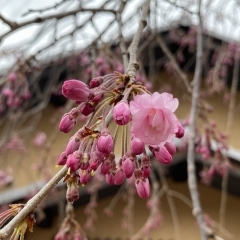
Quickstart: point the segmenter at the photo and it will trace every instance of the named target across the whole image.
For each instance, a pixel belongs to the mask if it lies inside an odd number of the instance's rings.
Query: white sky
[[[202,0],[202,11],[204,22],[204,26],[211,34],[216,35],[224,39],[229,39],[239,41],[240,37],[240,0]],[[0,52],[7,49],[18,48],[24,51],[27,55],[36,53],[40,49],[49,44],[53,39],[55,20],[49,20],[44,24],[34,24],[22,28],[5,38],[0,45]],[[7,18],[11,20],[20,23],[38,16],[43,16],[51,14],[53,12],[63,12],[76,9],[79,3],[78,0],[72,1],[68,1],[56,10],[48,11],[43,14],[34,13],[27,16],[21,16],[30,9],[40,9],[52,6],[61,1],[53,0],[0,0],[0,13]],[[76,33],[73,38],[69,37],[58,43],[49,50],[43,52],[37,56],[40,60],[56,54],[71,51],[75,49],[83,48],[90,44],[98,35],[90,23]],[[186,18],[184,11],[175,7],[174,5],[167,3],[167,0],[156,0],[158,7],[155,7],[155,0],[151,0],[151,7],[152,13],[149,23],[149,27],[154,27],[154,13],[157,12],[157,28],[167,28],[173,24]],[[123,29],[123,33],[124,37],[129,37],[136,31],[139,17],[134,11],[142,4],[143,0],[129,0],[123,15],[123,20],[127,19],[129,16],[133,15],[132,19]],[[71,16],[58,22],[56,36],[58,38],[72,30],[76,21]],[[98,13],[94,19],[94,23],[100,33],[104,28],[113,18],[113,14],[102,13]],[[118,33],[118,28],[116,23],[103,35],[102,40],[106,42],[115,39]],[[191,11],[196,12],[196,0],[170,0],[176,2]],[[14,62],[14,58],[0,55],[0,72],[4,71]],[[82,0],[82,6],[96,8],[104,2],[104,0]],[[77,16],[77,24],[81,24],[91,13],[79,13]],[[106,6],[109,8],[117,8],[120,0],[113,0]],[[0,21],[0,35],[8,30],[8,27]],[[186,15],[193,24],[197,24],[196,15]],[[42,28],[44,29],[36,41],[34,41],[35,37]]]

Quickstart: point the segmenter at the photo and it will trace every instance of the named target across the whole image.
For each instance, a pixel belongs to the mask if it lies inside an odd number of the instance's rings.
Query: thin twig
[[[175,70],[178,75],[182,80],[184,84],[185,85],[188,92],[191,93],[192,91],[192,89],[189,83],[188,77],[187,76],[180,68],[176,60],[176,59],[168,48],[164,41],[160,35],[156,35],[157,42],[170,61]]]
[[[188,185],[193,205],[193,215],[196,217],[200,231],[201,239],[203,240],[207,240],[205,229],[205,225],[203,217],[202,211],[197,184],[195,166],[195,137],[196,135],[195,130],[195,126],[197,111],[197,107],[199,94],[200,84],[202,69],[202,63],[203,41],[202,30],[201,7],[201,0],[199,0],[198,5],[198,14],[199,22],[198,26],[197,43],[197,50],[196,65],[194,75],[193,83],[192,102],[190,112],[189,122],[188,145],[187,159],[188,169]]]
[[[6,239],[17,224],[20,222],[30,213],[38,206],[45,196],[47,196],[52,189],[54,187],[55,187],[58,182],[66,175],[68,169],[65,165],[45,186],[32,198],[28,201],[24,207],[8,224],[0,230],[0,239]]]

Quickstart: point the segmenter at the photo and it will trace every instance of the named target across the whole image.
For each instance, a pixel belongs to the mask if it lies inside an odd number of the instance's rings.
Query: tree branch
[[[32,198],[28,201],[24,207],[8,224],[0,230],[0,239],[6,239],[11,232],[17,224],[23,220],[26,216],[34,210],[43,199],[51,191],[53,187],[55,187],[58,182],[66,175],[68,169],[65,165],[45,186]]]
[[[200,231],[201,239],[203,240],[207,240],[205,229],[205,225],[203,217],[201,205],[199,197],[199,194],[197,186],[196,174],[195,165],[195,137],[196,135],[195,130],[195,126],[197,111],[197,107],[199,95],[200,84],[202,69],[202,63],[203,41],[202,30],[201,7],[201,0],[199,0],[198,5],[198,14],[199,22],[198,26],[197,43],[197,50],[196,65],[194,75],[193,83],[192,102],[190,111],[189,124],[189,131],[188,138],[189,136],[188,145],[187,159],[188,169],[188,185],[193,205],[193,215],[196,217]]]
[[[134,81],[136,77],[136,73],[139,68],[139,64],[137,62],[137,57],[138,47],[143,30],[146,26],[147,25],[147,21],[146,20],[148,15],[149,9],[150,0],[146,0],[143,5],[142,8],[142,13],[140,22],[138,28],[137,32],[134,37],[132,42],[128,50],[130,55],[129,64],[126,72],[129,76],[131,81]]]

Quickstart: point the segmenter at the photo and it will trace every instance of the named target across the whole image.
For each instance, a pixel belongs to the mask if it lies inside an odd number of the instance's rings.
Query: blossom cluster
[[[3,88],[1,89],[0,90],[0,115],[4,113],[8,108],[15,109],[19,108],[24,102],[25,101],[30,99],[31,95],[30,95],[28,83],[26,78],[23,73],[19,72],[11,72],[8,76],[5,83]]]
[[[65,150],[61,155],[58,161],[58,165],[66,165],[69,169],[68,173],[65,178],[68,187],[67,194],[67,200],[72,202],[78,199],[78,188],[80,184],[85,185],[89,182],[95,171],[100,171],[105,177],[107,184],[121,185],[125,179],[134,178],[137,192],[140,197],[144,198],[150,196],[150,186],[148,178],[151,172],[151,164],[148,152],[149,150],[159,163],[168,164],[172,162],[172,157],[176,150],[173,140],[174,137],[182,138],[184,134],[184,130],[179,121],[174,113],[178,106],[178,99],[167,93],[161,93],[154,92],[152,95],[142,84],[135,80],[130,80],[130,76],[116,72],[114,73],[92,79],[88,85],[81,81],[73,79],[65,81],[62,87],[62,92],[65,97],[76,102],[77,106],[64,115],[60,121],[59,128],[62,132],[67,133],[71,131],[74,127],[80,114],[89,116],[87,123],[76,132],[70,139]],[[121,139],[121,154],[118,158],[115,154],[117,138],[119,135]],[[115,123],[115,133],[111,133],[109,125]]]

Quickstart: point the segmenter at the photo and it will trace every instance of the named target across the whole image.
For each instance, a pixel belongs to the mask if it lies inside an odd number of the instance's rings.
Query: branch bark
[[[198,102],[200,85],[202,69],[202,64],[203,42],[202,30],[201,7],[201,0],[199,0],[198,5],[198,16],[199,20],[197,38],[197,50],[196,65],[195,69],[193,82],[192,101],[190,113],[189,124],[189,131],[188,138],[189,136],[188,145],[187,161],[188,167],[188,185],[193,205],[193,215],[196,217],[200,231],[201,239],[203,240],[207,240],[204,221],[202,211],[197,185],[195,165],[195,127],[197,111],[197,106]]]
[[[56,185],[66,174],[68,169],[65,165],[45,186],[32,198],[27,202],[25,206],[9,223],[4,227],[0,230],[0,239],[6,239],[17,224],[21,222],[24,218],[36,208],[43,199]]]

